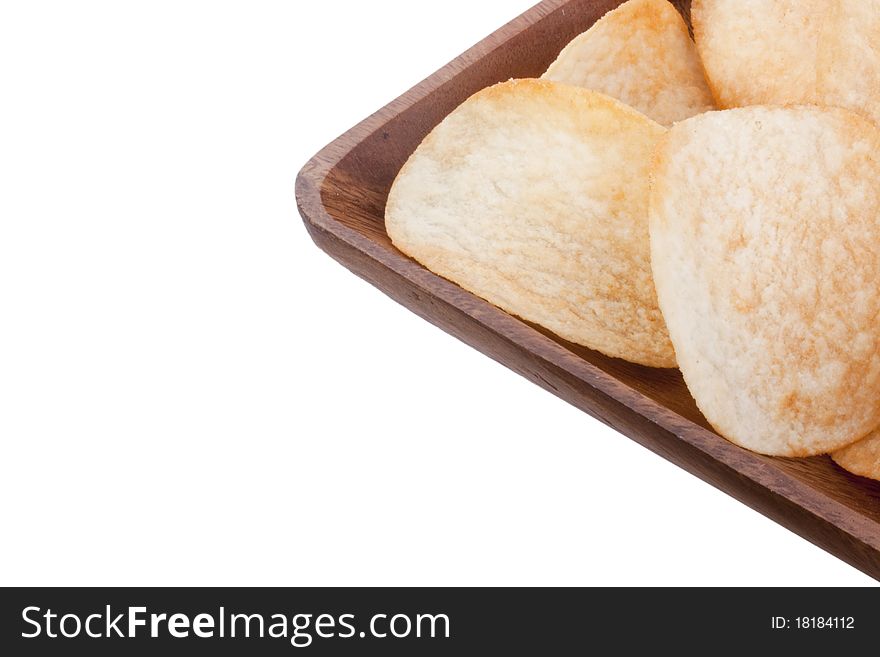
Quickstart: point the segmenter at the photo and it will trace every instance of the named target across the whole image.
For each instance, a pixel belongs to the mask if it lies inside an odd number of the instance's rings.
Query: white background
[[[293,185],[296,172],[317,149],[529,6],[530,1],[350,2],[3,2],[0,29],[0,490],[0,583],[26,585],[698,585],[869,584],[872,580],[427,324],[342,268],[313,246],[296,212]]]

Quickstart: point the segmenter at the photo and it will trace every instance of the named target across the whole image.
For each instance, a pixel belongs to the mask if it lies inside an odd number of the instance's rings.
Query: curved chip
[[[629,0],[603,17],[586,32],[575,38],[548,69],[543,78],[587,88],[607,94],[624,102],[665,126],[715,108],[693,41],[682,17],[667,0]]]
[[[828,19],[829,0],[693,0],[691,14],[697,48],[702,59],[710,86],[718,105],[725,108],[763,104],[789,104],[815,102],[817,92],[817,62],[819,37]]]
[[[832,454],[833,461],[851,473],[880,481],[880,430],[877,430],[864,439]]]
[[[705,114],[674,126],[658,149],[649,216],[653,273],[659,300],[685,381],[703,414],[722,435],[741,446],[770,455],[805,456],[836,450],[865,436],[880,424],[880,300],[877,290],[880,272],[880,132],[872,122],[844,109],[753,107]]]
[[[403,167],[391,189],[386,208],[386,229],[395,246],[438,274],[511,313],[548,328],[561,337],[612,356],[652,366],[675,367],[675,358],[657,303],[650,270],[647,223],[648,171],[653,148],[666,129],[608,96],[571,86],[538,80],[515,80],[480,91],[453,112],[429,135]]]
[[[819,45],[817,82],[821,101],[861,112],[876,121],[880,121],[880,0],[835,0],[830,6],[830,14],[827,22],[828,28],[824,33]]]
[[[860,112],[876,121],[880,121],[880,0],[693,0],[692,13],[696,42],[717,102],[722,108],[763,104],[812,104],[838,106]]]

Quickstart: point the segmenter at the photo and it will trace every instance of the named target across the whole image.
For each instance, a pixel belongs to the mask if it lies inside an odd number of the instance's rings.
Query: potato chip
[[[827,0],[693,0],[691,14],[697,48],[702,59],[710,87],[719,106],[726,108],[763,104],[788,104],[817,102],[817,61],[820,36],[828,20],[828,10],[831,3]]]
[[[859,441],[832,454],[833,460],[839,465],[853,474],[873,479],[880,480],[880,430],[877,430],[864,439]]]
[[[803,456],[833,451],[863,437],[880,424],[880,298],[880,185],[880,132],[872,122],[844,109],[807,107],[781,108],[753,107],[703,114],[674,126],[658,148],[650,208],[652,266],[658,297],[684,378],[699,408],[719,433],[740,446],[770,455]]]
[[[549,329],[561,337],[612,356],[652,366],[674,367],[674,354],[658,307],[650,271],[647,223],[648,170],[654,145],[666,129],[612,98],[580,88],[539,80],[515,80],[480,91],[453,112],[429,135],[403,167],[391,189],[386,209],[386,228],[395,246],[438,274],[511,313]]]
[[[880,121],[880,0],[835,0],[830,6],[830,13],[827,23],[828,27],[819,43],[817,80],[820,102],[848,108],[862,113],[876,121]]]
[[[715,108],[694,44],[683,19],[676,9],[666,0],[630,0],[606,15],[568,45],[542,78],[593,89],[621,100],[664,126]]]

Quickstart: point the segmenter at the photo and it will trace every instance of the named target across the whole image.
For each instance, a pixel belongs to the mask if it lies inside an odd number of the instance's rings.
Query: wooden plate
[[[430,130],[470,95],[491,84],[514,77],[539,77],[568,41],[586,29],[621,0],[546,0],[498,31],[326,147],[306,164],[296,180],[296,202],[314,242],[340,263],[422,317],[627,436],[875,578],[880,579],[880,483],[849,475],[825,456],[799,460],[766,457],[743,450],[717,435],[698,411],[677,370],[655,370],[616,360],[567,342],[546,331],[511,316],[423,268],[393,248],[383,228],[384,205],[390,185],[403,163]],[[676,2],[687,18],[690,2]]]

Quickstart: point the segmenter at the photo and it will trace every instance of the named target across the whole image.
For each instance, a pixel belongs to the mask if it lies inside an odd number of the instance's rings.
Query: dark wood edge
[[[411,309],[472,346],[481,347],[450,323],[438,321],[435,311],[441,304],[445,312],[461,314],[472,326],[474,322],[493,339],[500,340],[521,351],[526,342],[539,366],[534,373],[515,370],[550,392],[570,401],[537,370],[546,370],[554,380],[565,381],[583,396],[585,383],[592,389],[595,404],[576,404],[582,410],[798,534],[880,580],[880,568],[875,553],[880,550],[880,538],[872,522],[781,469],[768,468],[766,461],[684,418],[618,380],[517,319],[429,271],[396,250],[385,248],[334,219],[325,210],[321,196],[322,185],[329,172],[359,143],[382,127],[387,121],[426,97],[475,61],[489,53],[527,27],[566,5],[566,0],[544,0],[326,146],[307,163],[297,175],[295,187],[297,207],[315,244],[353,271]],[[356,268],[351,263],[366,258],[404,278],[413,296],[405,298],[382,284],[367,261]],[[660,442],[662,447],[642,441],[635,425],[652,424],[642,430],[659,430],[668,437]],[[600,395],[603,403],[619,410],[613,419],[604,413],[595,396]],[[803,529],[815,524],[817,518],[828,531],[820,533]],[[842,554],[838,548],[841,538],[855,549]],[[414,306],[413,299],[420,299],[429,307],[421,311]],[[489,354],[508,367],[511,363]],[[707,456],[714,467],[707,469]],[[467,297],[466,310],[460,301]]]

